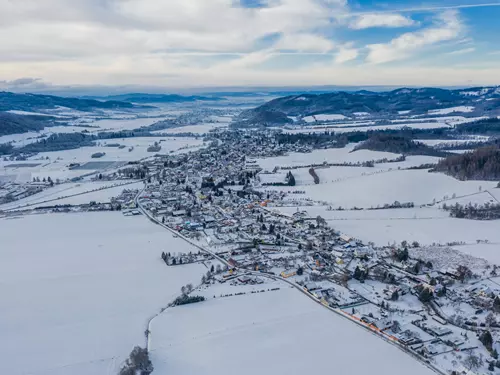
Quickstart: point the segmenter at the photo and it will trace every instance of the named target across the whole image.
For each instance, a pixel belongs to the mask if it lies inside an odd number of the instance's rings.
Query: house
[[[286,270],[281,272],[281,276],[284,278],[288,278],[296,275],[296,270]]]
[[[305,284],[304,288],[308,291],[310,292],[321,288],[317,285],[317,284],[313,282],[308,282],[310,283]]]
[[[187,214],[186,210],[176,210],[178,211],[174,211],[173,210],[172,215],[176,217],[181,216],[185,216]]]
[[[350,243],[352,239],[352,238],[344,234],[341,234],[339,237],[340,239],[346,243]]]

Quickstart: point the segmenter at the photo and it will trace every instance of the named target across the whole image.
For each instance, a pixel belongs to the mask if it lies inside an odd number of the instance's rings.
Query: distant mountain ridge
[[[174,94],[158,94],[136,93],[125,94],[115,95],[103,97],[88,97],[95,99],[118,101],[122,101],[134,103],[148,104],[149,103],[179,103],[201,101],[218,101],[223,99],[219,97],[205,96],[186,96]]]
[[[284,124],[288,122],[283,120],[289,116],[301,118],[321,114],[338,114],[352,117],[357,113],[366,113],[372,115],[397,115],[403,111],[409,111],[408,114],[425,114],[429,111],[457,107],[469,107],[469,115],[481,115],[485,114],[500,115],[500,87],[479,87],[474,88],[451,90],[435,88],[403,88],[386,92],[373,92],[364,90],[353,92],[336,92],[320,94],[307,94],[295,95],[278,98],[256,108],[243,112],[240,117],[240,122],[245,126],[249,124],[257,124],[263,113],[277,112],[274,117],[282,120],[274,124]]]
[[[28,94],[21,94],[9,92],[0,92],[0,111],[8,111],[12,110],[32,112],[36,111],[52,109],[63,107],[81,111],[91,111],[95,109],[131,109],[136,107],[131,103],[120,101],[102,101],[90,99],[82,99],[65,97],[61,97],[49,95]]]

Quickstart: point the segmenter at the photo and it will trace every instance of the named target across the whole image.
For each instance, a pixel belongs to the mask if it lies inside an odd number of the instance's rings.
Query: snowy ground
[[[450,114],[456,112],[469,113],[474,111],[475,107],[471,106],[456,106],[458,107],[453,107],[441,109],[433,110],[428,111],[429,114],[437,115],[443,115]]]
[[[392,375],[404,373],[408,375],[424,375],[432,372],[396,348],[311,301],[295,289],[291,289],[285,284],[277,284],[281,289],[276,291],[223,298],[210,299],[205,302],[169,309],[153,322],[150,352],[156,372],[163,374],[193,374],[206,375],[220,373],[222,359],[224,368],[232,369],[242,375],[267,374],[300,374],[310,372],[312,368],[318,373],[335,371],[335,373],[358,375],[369,373]]]
[[[152,133],[163,134],[173,134],[184,133],[203,134],[207,133],[213,129],[219,128],[219,129],[227,127],[227,123],[206,123],[202,124],[196,125],[191,125],[163,130],[155,131]]]
[[[110,198],[118,196],[125,189],[139,189],[143,184],[142,182],[128,183],[134,181],[84,181],[86,182],[67,183],[54,186],[46,189],[41,192],[25,198],[6,204],[0,205],[0,209],[4,210],[17,208],[21,208],[28,205],[32,208],[39,206],[62,204],[82,204],[94,201],[103,203],[108,202]],[[46,204],[47,200],[52,202]]]
[[[182,285],[197,282],[206,269],[203,265],[167,267],[160,257],[162,251],[187,252],[193,250],[186,242],[172,237],[169,233],[142,217],[125,217],[120,213],[87,213],[83,214],[59,214],[27,216],[23,218],[0,220],[0,236],[2,243],[0,250],[0,333],[0,373],[15,375],[59,375],[116,374],[120,365],[134,345],[143,345],[147,319],[176,296]]]
[[[265,170],[272,171],[276,166],[285,167],[301,166],[305,165],[326,163],[340,163],[349,162],[354,163],[387,158],[388,159],[396,159],[399,155],[394,153],[363,150],[351,152],[355,145],[356,144],[351,144],[343,148],[337,148],[316,150],[310,153],[290,153],[289,155],[262,159],[257,159],[258,164]]]
[[[306,191],[307,196],[314,200],[324,202],[335,207],[351,208],[355,207],[362,208],[369,208],[391,204],[396,201],[402,203],[413,202],[416,206],[438,202],[446,197],[451,199],[455,193],[456,197],[477,193],[482,189],[486,190],[494,187],[497,183],[484,181],[460,181],[440,173],[430,173],[426,170],[399,170],[395,170],[350,177],[343,177],[315,185],[287,187],[274,187],[266,186],[263,190],[271,190],[291,192],[296,191]]]
[[[339,114],[317,114],[319,115],[308,116],[303,118],[303,119],[306,123],[310,123],[322,121],[331,121],[342,120],[347,119],[347,117],[343,115]]]
[[[147,151],[148,147],[158,142],[162,147],[158,154],[166,154],[188,152],[203,146],[203,140],[191,138],[136,137],[138,138],[129,138],[98,141],[94,147],[82,147],[78,149],[40,153],[25,162],[13,162],[0,160],[0,176],[16,182],[29,182],[35,177],[44,178],[51,177],[55,182],[57,178],[62,181],[95,172],[103,172],[99,169],[69,169],[69,164],[74,163],[84,164],[88,162],[123,162],[134,161],[153,156],[157,153]],[[106,153],[103,157],[96,159],[90,156],[99,152]],[[106,144],[114,144],[116,143],[125,146],[125,148],[111,147],[106,147]],[[34,167],[18,167],[19,164],[34,164],[40,164]]]

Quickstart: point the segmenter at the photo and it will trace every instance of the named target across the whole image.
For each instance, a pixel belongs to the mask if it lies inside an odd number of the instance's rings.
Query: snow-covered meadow
[[[126,163],[130,161],[136,161],[159,154],[183,153],[198,149],[204,145],[201,139],[181,137],[177,138],[167,137],[136,137],[98,141],[95,146],[62,151],[42,152],[30,158],[25,162],[8,161],[0,160],[0,177],[8,178],[12,181],[19,182],[28,182],[37,177],[44,178],[51,177],[55,182],[58,178],[62,181],[95,172],[102,172],[102,168],[78,169],[70,169],[69,165],[75,163],[84,164],[90,162],[109,162],[111,168],[114,163]],[[147,151],[148,147],[156,142],[161,145],[161,150],[156,153]],[[106,153],[100,158],[91,158],[94,153]],[[118,144],[124,146],[123,148],[105,146],[111,144]],[[39,164],[35,166],[22,167],[21,164]]]
[[[2,241],[0,248],[0,322],[0,373],[15,375],[60,375],[115,374],[134,345],[144,345],[144,332],[148,318],[178,295],[181,286],[190,283],[196,284],[206,268],[201,264],[172,267],[166,267],[160,256],[162,251],[175,252],[197,251],[189,245],[143,217],[125,217],[120,213],[49,214],[25,216],[21,218],[0,219],[0,237]]]
[[[167,310],[151,324],[151,338],[150,353],[156,373],[163,374],[189,375],[194,374],[207,375],[221,372],[221,359],[224,367],[243,375],[266,374],[300,374],[313,371],[358,375],[369,373],[392,375],[404,373],[408,375],[427,375],[433,372],[403,353],[398,349],[329,311],[286,284],[273,283],[261,285],[263,290],[279,287],[281,290],[215,299],[210,296],[210,290],[206,293],[209,297],[206,302],[182,306]]]

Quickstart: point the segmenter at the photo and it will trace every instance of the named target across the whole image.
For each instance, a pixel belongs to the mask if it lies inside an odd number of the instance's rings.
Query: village
[[[197,254],[177,254],[173,251],[162,252],[161,257],[169,268],[215,258],[221,262],[215,270],[213,266],[202,279],[202,288],[223,284],[231,285],[226,295],[238,295],[239,286],[260,284],[269,279],[289,283],[329,309],[362,326],[443,374],[489,374],[500,371],[497,315],[500,311],[500,280],[497,276],[497,267],[484,262],[457,263],[451,255],[446,263],[436,256],[436,249],[419,250],[419,243],[404,243],[389,247],[376,247],[330,228],[321,216],[311,217],[302,207],[290,216],[272,208],[285,202],[293,202],[295,197],[285,192],[259,192],[259,167],[253,160],[256,155],[278,155],[285,151],[283,146],[266,142],[262,135],[238,137],[225,135],[208,149],[177,156],[160,156],[144,163],[150,178],[134,200],[129,196],[121,202],[127,215],[141,211],[153,221],[164,226],[201,249]],[[460,368],[450,373],[449,368]]]

